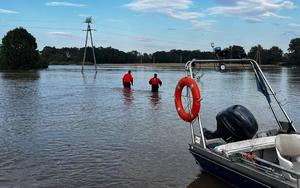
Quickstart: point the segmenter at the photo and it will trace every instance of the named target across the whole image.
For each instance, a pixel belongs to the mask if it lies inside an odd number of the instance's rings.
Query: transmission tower
[[[91,29],[92,19],[92,17],[87,17],[84,23],[87,23],[87,29],[82,31],[86,31],[86,35],[85,46],[83,59],[81,72],[82,71],[83,73],[84,68],[84,64],[85,64],[87,48],[88,39],[89,33],[90,35],[91,44],[92,48],[93,57],[95,69],[96,73],[97,71],[97,66],[95,52],[94,48],[92,35],[92,31],[96,31],[93,29]]]

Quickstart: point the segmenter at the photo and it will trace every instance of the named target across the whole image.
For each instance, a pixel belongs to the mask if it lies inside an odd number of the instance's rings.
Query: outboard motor
[[[216,118],[217,122],[217,129],[215,132],[211,132],[207,130],[206,129],[204,133],[206,137],[206,138],[210,139],[215,138],[222,138],[227,142],[232,142],[250,139],[257,133],[258,127],[257,122],[255,118],[251,112],[246,108],[244,106],[238,105],[234,105],[217,114]]]

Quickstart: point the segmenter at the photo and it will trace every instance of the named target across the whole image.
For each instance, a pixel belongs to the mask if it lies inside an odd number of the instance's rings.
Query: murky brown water
[[[200,171],[188,149],[190,134],[188,125],[179,119],[175,110],[173,94],[176,83],[184,74],[183,69],[138,67],[131,67],[135,79],[133,88],[131,92],[122,89],[121,80],[122,75],[127,71],[128,67],[109,68],[101,69],[95,78],[93,71],[87,71],[83,77],[80,72],[80,67],[72,66],[53,66],[48,69],[35,73],[0,73],[0,187],[188,187],[203,187],[212,186],[216,182],[218,187],[226,185],[206,174],[198,176]],[[261,94],[255,94],[256,87],[254,79],[248,71],[222,73],[206,70],[200,84],[204,101],[201,110],[204,125],[210,129],[214,129],[216,113],[234,103],[242,104],[249,108],[257,118],[262,130],[274,124],[267,112],[268,107]],[[300,107],[300,70],[283,68],[272,71],[267,71],[267,76],[298,128],[300,123],[299,111]],[[148,81],[155,71],[164,83],[158,95],[151,93]],[[258,111],[257,106],[264,110]]]

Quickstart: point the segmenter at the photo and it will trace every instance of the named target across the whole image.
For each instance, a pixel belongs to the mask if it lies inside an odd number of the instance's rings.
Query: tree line
[[[216,57],[215,53],[211,51],[189,50],[183,50],[175,49],[168,51],[158,51],[151,54],[145,53],[141,53],[137,51],[124,52],[111,47],[95,47],[96,60],[98,64],[117,64],[140,63],[185,63],[189,60],[194,59],[215,59]],[[284,53],[278,46],[274,46],[268,49],[264,48],[260,45],[255,46],[250,49],[248,54],[242,46],[236,45],[227,47],[222,50],[222,58],[229,59],[248,58],[260,60],[260,64],[279,64],[300,65],[300,38],[296,38],[291,40],[288,51],[288,53]],[[40,53],[42,61],[52,64],[81,64],[84,52],[84,48],[58,48],[46,46]],[[92,49],[88,46],[86,60],[89,62],[93,62]]]
[[[0,69],[31,69],[46,68],[50,64],[81,64],[84,52],[84,48],[59,48],[47,46],[40,51],[37,50],[37,44],[35,38],[23,28],[17,28],[10,31],[2,38],[2,45],[0,45]],[[168,51],[158,51],[154,53],[142,53],[135,51],[126,52],[110,47],[95,47],[96,60],[98,64],[104,64],[153,63],[184,63],[192,59],[216,59],[216,50],[212,51],[189,50],[183,50],[175,49]],[[220,48],[214,48],[219,51],[223,58],[231,59],[244,58],[259,59],[261,64],[269,64],[284,63],[288,65],[300,65],[300,38],[295,38],[290,41],[288,53],[284,53],[279,47],[274,46],[269,49],[266,49],[259,45],[252,47],[247,54],[242,46],[236,45],[230,46],[220,50]],[[93,62],[92,50],[90,46],[87,50],[86,62]]]
[[[111,64],[148,63],[178,63],[180,62],[184,63],[194,58],[209,59],[215,58],[214,54],[210,52],[202,52],[199,50],[191,50],[193,51],[185,50],[172,50],[167,52],[165,51],[159,51],[151,54],[145,53],[141,53],[137,51],[124,52],[114,48],[110,47],[105,48],[103,47],[99,47],[94,49],[97,63],[102,64]],[[83,59],[84,48],[62,48],[58,49],[54,47],[45,46],[41,53],[41,58],[46,62],[50,64],[81,64]],[[88,47],[86,57],[86,62],[93,62],[93,56],[91,47]]]

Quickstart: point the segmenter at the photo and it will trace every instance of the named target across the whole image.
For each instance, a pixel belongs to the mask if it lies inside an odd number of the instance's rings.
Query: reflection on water
[[[124,104],[127,106],[131,105],[134,98],[133,97],[132,90],[129,88],[123,88],[122,91],[124,98]]]
[[[203,172],[197,176],[194,181],[187,186],[187,188],[208,188],[206,187],[213,188],[221,188],[219,187],[225,188],[229,188],[233,187],[229,185],[220,180],[209,174],[205,172]]]
[[[152,105],[154,109],[158,109],[159,107],[160,102],[161,98],[161,95],[157,92],[151,92],[150,98],[149,96]]]
[[[39,72],[7,72],[1,73],[0,88],[1,88],[0,95],[0,102],[1,106],[0,111],[0,125],[5,125],[10,123],[14,126],[7,126],[3,127],[17,132],[17,134],[23,134],[29,131],[35,123],[36,118],[34,118],[37,113],[37,107],[39,104],[39,83],[40,85],[39,76],[40,78]]]
[[[183,70],[167,68],[137,67],[130,67],[134,74],[135,84],[131,90],[122,90],[122,75],[129,67],[108,68],[102,69],[95,78],[95,72],[86,70],[83,76],[80,72],[81,66],[50,66],[49,69],[33,73],[0,73],[0,187],[131,187],[185,187],[189,185],[193,187],[211,187],[217,182],[215,178],[202,174],[195,180],[200,171],[188,149],[190,138],[189,125],[179,118],[174,107],[174,89],[179,79],[184,76]],[[216,126],[215,118],[217,113],[233,104],[242,104],[251,110],[257,119],[261,130],[273,124],[272,117],[266,111],[270,109],[261,93],[256,94],[255,78],[247,71],[229,71],[222,73],[209,70],[205,70],[199,84],[203,98],[201,108],[203,126],[213,131]],[[283,68],[278,70],[266,71],[266,75],[279,97],[280,101],[286,101],[286,107],[295,124],[299,129],[300,118],[299,114],[300,104],[300,70]],[[157,93],[150,92],[148,81],[156,71],[164,82],[164,87]],[[220,182],[219,187],[227,187]]]
[[[86,82],[87,79],[92,78],[94,79],[92,80],[96,80],[98,73],[98,71],[95,71],[94,73],[82,71],[81,74],[83,78],[84,81]]]
[[[36,80],[40,78],[40,72],[38,71],[27,71],[23,72],[19,71],[21,72],[3,72],[2,71],[1,76],[3,79],[14,80]]]

